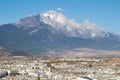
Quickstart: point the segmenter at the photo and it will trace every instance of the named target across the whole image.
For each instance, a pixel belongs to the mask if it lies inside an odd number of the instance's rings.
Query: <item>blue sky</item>
[[[91,21],[92,22],[96,23],[104,28],[115,32],[120,34],[120,0],[0,0],[0,24],[10,23],[19,21],[19,19],[23,18],[30,14],[35,15],[48,10],[56,10],[57,8],[61,8],[63,9],[63,13],[69,18],[71,19],[75,19],[77,22],[81,23],[83,21],[87,19]]]

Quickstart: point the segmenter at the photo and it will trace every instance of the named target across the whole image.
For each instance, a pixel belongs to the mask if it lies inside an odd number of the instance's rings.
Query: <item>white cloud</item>
[[[57,11],[63,11],[65,10],[61,8],[57,8]]]

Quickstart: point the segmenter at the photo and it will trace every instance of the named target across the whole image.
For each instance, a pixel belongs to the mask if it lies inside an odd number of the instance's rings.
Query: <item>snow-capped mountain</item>
[[[41,17],[43,22],[50,25],[57,30],[57,32],[63,33],[65,35],[71,37],[78,37],[87,38],[100,37],[104,37],[106,36],[108,32],[100,27],[96,24],[95,23],[91,23],[87,20],[86,19],[83,23],[79,24],[74,21],[75,20],[70,20],[65,17],[62,13],[51,10],[52,11],[48,11],[46,12],[41,14],[40,17]]]
[[[98,24],[92,23],[88,20],[83,21],[83,23],[77,23],[75,20],[69,19],[64,15],[60,12],[59,11],[49,10],[51,11],[47,11],[40,14],[36,16],[29,16],[24,19],[23,18],[20,22],[16,23],[17,26],[21,26],[34,27],[40,27],[41,23],[42,22],[46,24],[51,26],[58,34],[62,34],[68,37],[75,37],[89,39],[89,38],[102,37],[109,37],[110,35],[109,33],[116,35],[118,37],[119,37],[118,35],[110,31],[104,29],[97,25]],[[31,31],[34,32],[38,30],[33,30],[35,31]]]
[[[82,23],[78,23],[74,20],[73,19],[69,19],[59,11],[50,10],[42,13],[35,16],[27,16],[27,17],[22,19],[18,22],[9,24],[1,25],[0,28],[0,46],[2,46],[6,48],[11,49],[15,52],[14,53],[23,51],[22,52],[38,53],[45,52],[51,50],[61,50],[65,49],[84,48],[102,49],[105,50],[120,50],[120,35],[119,35],[115,33],[104,29],[98,25],[94,23],[92,23],[88,20],[83,21]]]

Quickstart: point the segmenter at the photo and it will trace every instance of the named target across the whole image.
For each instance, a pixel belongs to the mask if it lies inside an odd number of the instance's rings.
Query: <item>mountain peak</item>
[[[108,38],[110,32],[111,33],[113,34],[113,32],[108,31],[104,29],[100,26],[95,23],[90,22],[88,19],[84,21],[82,22],[84,23],[78,23],[74,20],[73,19],[69,19],[63,14],[59,11],[54,10],[51,10],[47,11],[35,16],[29,16],[20,20],[17,24],[16,22],[16,26],[20,27],[23,26],[28,28],[31,27],[40,27],[42,22],[42,24],[45,24],[49,25],[49,27],[53,28],[54,31],[55,29],[55,33],[61,34],[66,36],[69,37],[74,37],[87,39],[92,38],[98,37],[102,37],[102,38],[107,36]]]
[[[44,21],[47,20],[46,22],[48,22],[48,20],[51,21],[56,21],[58,23],[62,23],[60,24],[65,23],[66,19],[66,18],[61,12],[53,10],[48,11],[44,12],[41,14],[39,15],[42,16],[43,19],[44,17]]]
[[[69,19],[64,15],[60,12],[59,11],[49,10],[51,11],[42,12],[44,13],[40,14],[40,18],[41,17],[43,22],[49,25],[53,28],[59,33],[61,34],[61,33],[67,36],[71,37],[75,37],[88,38],[101,37],[105,37],[103,36],[107,35],[107,31],[102,28],[96,24],[94,23],[92,23],[88,20],[86,20],[82,23],[78,23],[74,20]]]

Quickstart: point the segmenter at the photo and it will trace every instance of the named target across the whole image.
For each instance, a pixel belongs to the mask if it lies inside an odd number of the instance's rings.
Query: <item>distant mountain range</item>
[[[29,16],[20,20],[19,22],[1,25],[0,28],[0,46],[5,48],[9,50],[11,50],[12,53],[16,55],[19,54],[19,55],[32,54],[43,54],[48,52],[52,50],[56,51],[63,50],[71,50],[77,48],[88,48],[100,50],[120,50],[120,35],[110,31],[106,30],[102,28],[96,24],[94,23],[92,23],[88,20],[83,21],[85,22],[78,24],[75,20],[71,20],[69,19],[60,12],[58,11],[51,10],[42,13],[35,16]]]

